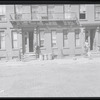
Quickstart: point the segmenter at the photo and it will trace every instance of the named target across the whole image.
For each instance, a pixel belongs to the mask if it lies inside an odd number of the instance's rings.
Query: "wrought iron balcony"
[[[31,13],[33,14],[29,13],[17,14],[12,13],[11,15],[10,13],[10,21],[45,21],[58,20],[77,20],[76,14],[73,12],[68,12],[66,13],[47,13],[49,14],[45,13]]]

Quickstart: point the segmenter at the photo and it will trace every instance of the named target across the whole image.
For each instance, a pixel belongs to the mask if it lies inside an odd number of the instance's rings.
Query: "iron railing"
[[[31,13],[33,14],[29,13],[17,14],[12,13],[11,15],[10,13],[10,20],[13,21],[32,21],[45,20],[76,20],[77,18],[75,13],[73,12],[68,12],[66,13],[47,13],[49,14],[45,13]]]

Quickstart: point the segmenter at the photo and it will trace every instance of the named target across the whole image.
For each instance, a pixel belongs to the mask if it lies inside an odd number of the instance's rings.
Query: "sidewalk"
[[[30,64],[54,64],[52,63],[61,64],[71,64],[76,63],[74,64],[78,63],[82,63],[80,64],[84,63],[93,62],[98,62],[99,64],[100,60],[100,57],[89,59],[90,58],[80,57],[70,57],[61,59],[47,60],[34,60],[25,62],[19,61],[6,61],[8,62],[4,61],[0,61],[0,67],[3,66],[22,66]]]

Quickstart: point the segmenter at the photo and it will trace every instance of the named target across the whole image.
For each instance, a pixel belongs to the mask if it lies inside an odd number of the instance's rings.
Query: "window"
[[[18,32],[14,31],[12,33],[12,47],[15,49],[19,48],[18,47],[18,38],[17,33]]]
[[[56,31],[52,31],[52,35],[51,33],[52,39],[52,47],[56,47],[57,45],[56,37],[57,35]]]
[[[71,12],[71,5],[64,5],[65,15],[65,19],[70,19],[72,16],[70,12]]]
[[[22,5],[15,5],[15,11],[16,15],[15,18],[16,20],[20,20],[22,17]]]
[[[67,30],[63,30],[63,45],[64,47],[68,47],[68,31]]]
[[[75,30],[75,46],[78,47],[80,46],[80,37],[79,30]]]
[[[63,19],[63,5],[48,5],[48,9],[49,19]]]
[[[40,32],[40,47],[44,47],[44,34],[45,34],[43,30],[41,31]]]
[[[5,34],[2,30],[2,32],[0,32],[0,49],[5,49]]]
[[[86,5],[80,5],[79,18],[82,19],[86,19]]]
[[[0,21],[5,21],[6,19],[6,6],[4,5],[0,5]]]
[[[100,5],[95,5],[95,19],[100,19]]]

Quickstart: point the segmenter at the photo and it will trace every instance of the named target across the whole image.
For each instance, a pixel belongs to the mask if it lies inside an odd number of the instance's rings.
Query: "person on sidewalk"
[[[85,56],[88,56],[89,54],[89,44],[87,39],[85,42],[84,48],[85,46]]]

